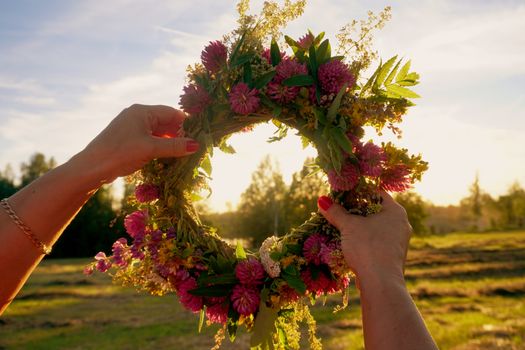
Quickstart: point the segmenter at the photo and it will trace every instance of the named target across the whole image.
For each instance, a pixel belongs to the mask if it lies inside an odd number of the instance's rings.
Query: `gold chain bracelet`
[[[14,222],[24,233],[32,242],[43,254],[48,255],[51,253],[51,247],[49,247],[43,243],[37,238],[29,227],[19,218],[10,205],[7,198],[0,200],[0,206],[2,206],[5,210],[9,216]]]

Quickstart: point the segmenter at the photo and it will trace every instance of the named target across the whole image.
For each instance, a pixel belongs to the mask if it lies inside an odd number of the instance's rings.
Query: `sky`
[[[198,61],[203,47],[236,27],[235,1],[196,0],[192,1],[168,0],[145,1],[115,0],[109,1],[19,0],[0,2],[0,170],[10,163],[16,169],[35,152],[40,151],[62,163],[78,152],[124,108],[134,103],[177,105],[185,80],[185,67]],[[394,1],[310,0],[301,18],[291,23],[283,32],[293,37],[300,37],[309,28],[316,33],[325,31],[336,47],[335,35],[342,26],[353,19],[364,19],[368,10],[378,11],[391,5],[393,17],[383,30],[375,34],[375,47],[385,60],[395,54],[412,60],[412,69],[421,74],[421,83],[415,89],[422,97],[403,119],[404,138],[395,142],[415,153],[422,153],[430,168],[416,189],[424,198],[440,205],[455,204],[468,193],[468,188],[478,173],[482,188],[494,196],[503,194],[514,181],[525,185],[525,37],[525,1],[416,0]],[[306,156],[315,156],[315,149],[302,150],[298,137],[290,137],[276,144],[265,143],[275,129],[269,125],[262,125],[250,134],[235,135],[231,142],[238,152],[234,156],[217,153],[213,160],[212,197],[207,201],[210,208],[220,211],[237,204],[239,196],[250,183],[251,174],[265,155],[270,154],[277,160],[286,181],[290,181],[292,173],[300,169]],[[252,0],[255,11],[263,1]]]

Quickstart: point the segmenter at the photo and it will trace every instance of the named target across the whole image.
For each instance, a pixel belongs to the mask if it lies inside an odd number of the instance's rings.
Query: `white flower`
[[[275,248],[279,249],[279,242],[277,236],[271,236],[266,239],[262,244],[259,251],[261,262],[265,270],[271,278],[275,278],[279,276],[281,271],[279,262],[273,260],[270,255],[271,251]]]

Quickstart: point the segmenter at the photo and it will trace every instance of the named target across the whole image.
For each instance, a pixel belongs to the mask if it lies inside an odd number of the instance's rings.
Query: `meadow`
[[[156,297],[138,293],[132,289],[113,285],[108,277],[100,274],[85,277],[81,272],[88,259],[46,260],[39,266],[19,295],[0,319],[0,349],[208,349],[212,347],[216,327],[208,327],[197,333],[198,317],[182,309],[174,296]],[[460,233],[412,239],[406,270],[408,287],[425,319],[430,330],[441,349],[525,349],[525,231],[474,234]],[[325,349],[363,349],[363,343],[358,296],[354,289],[349,308],[334,314],[331,309],[340,301],[335,297],[328,298],[324,307],[319,304],[312,309],[318,324],[318,331]],[[241,331],[235,343],[224,340],[222,349],[242,349],[248,347],[249,335]]]

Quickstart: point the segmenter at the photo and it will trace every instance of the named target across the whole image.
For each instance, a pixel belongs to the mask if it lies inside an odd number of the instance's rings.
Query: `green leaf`
[[[236,60],[231,63],[231,68],[234,68],[238,66],[242,65],[248,62],[254,58],[256,54],[252,53],[244,53],[246,54],[242,54],[237,57]]]
[[[261,299],[258,313],[255,319],[252,331],[253,332],[250,341],[250,350],[266,350],[273,349],[273,333],[276,331],[275,324],[276,319],[277,321],[279,309],[270,308],[266,306],[266,300],[268,297],[268,292],[265,288],[261,293]]]
[[[404,79],[400,81],[396,81],[397,84],[401,86],[413,86],[418,84],[419,82],[419,74],[414,72],[410,72]]]
[[[211,176],[212,170],[211,160],[208,154],[202,161],[200,165],[200,166],[203,170],[208,176]]]
[[[286,247],[289,253],[290,251],[292,254],[299,255],[302,253],[302,247],[298,244],[286,244]]]
[[[282,271],[286,274],[293,276],[298,276],[299,274],[299,272],[295,265],[289,265]]]
[[[206,311],[206,307],[204,304],[203,309],[200,310],[199,322],[198,327],[198,333],[201,333],[202,328],[204,321],[204,316]]]
[[[243,260],[247,259],[246,253],[243,247],[241,242],[239,241],[238,240],[235,253],[238,260]]]
[[[300,46],[297,41],[296,41],[292,38],[287,35],[285,35],[285,40],[286,42],[291,48],[296,47],[296,48],[300,47]]]
[[[387,88],[387,92],[388,92],[387,96],[397,97],[412,98],[419,98],[420,96],[414,92],[406,88],[400,86],[394,85],[389,85]]]
[[[310,143],[310,140],[306,137],[303,135],[301,135],[301,140],[302,148],[305,149],[307,148]]]
[[[393,65],[397,59],[397,55],[388,60],[381,68],[374,83],[374,88],[378,88],[383,85],[384,82]]]
[[[306,287],[305,283],[301,280],[300,276],[296,275],[292,275],[287,273],[282,273],[281,276],[287,283],[290,287],[297,291],[300,295],[302,295],[306,293]]]
[[[321,44],[318,49],[317,54],[317,62],[318,66],[319,66],[329,61],[331,57],[331,49],[330,44],[328,39],[325,39]]]
[[[287,339],[285,331],[281,328],[278,328],[278,336],[279,344],[282,345],[288,345]]]
[[[234,269],[233,268],[232,262],[230,261],[222,255],[219,254],[217,257],[217,263],[219,267],[218,271],[217,269],[216,272],[219,273],[229,272]]]
[[[273,70],[266,73],[261,76],[254,82],[253,87],[257,89],[260,89],[267,85],[273,78],[275,76],[276,72],[277,71]]]
[[[243,67],[243,81],[249,86],[253,88],[252,83],[252,73],[251,64],[248,62],[246,62]]]
[[[410,59],[409,61],[406,62],[400,70],[399,73],[396,78],[396,83],[405,79],[409,71],[411,63]]]
[[[222,284],[220,285],[216,285],[200,287],[190,290],[187,292],[193,295],[198,296],[213,297],[228,296],[231,292],[236,284]]]
[[[228,321],[227,328],[228,333],[230,341],[233,343],[236,337],[236,334],[238,326],[237,321],[233,321],[229,319]],[[229,308],[232,309],[234,308]]]
[[[337,95],[334,99],[328,110],[327,117],[328,122],[330,122],[330,123],[334,121],[338,111],[341,103],[342,97],[346,91],[348,84],[344,84],[344,85],[340,90]]]
[[[404,80],[394,83],[397,84],[399,86],[414,86],[418,84],[418,81],[412,80]]]
[[[324,37],[325,36],[325,32],[321,32],[317,37],[316,36],[313,43],[317,46],[321,41]],[[309,30],[309,32],[312,36],[314,34]]]
[[[277,66],[280,63],[281,59],[281,55],[280,50],[277,43],[274,39],[272,39],[270,52],[271,62],[273,66]]]
[[[274,251],[270,253],[270,255],[271,259],[275,261],[279,261],[282,258],[283,254],[283,253],[276,251]]]
[[[246,30],[242,35],[234,49],[230,57],[230,64],[236,60],[237,58],[238,53],[245,39],[246,34]]]
[[[202,286],[217,285],[225,285],[234,284],[238,282],[234,272],[230,272],[221,274],[213,275],[203,275],[199,276],[198,281],[197,279],[198,284]]]
[[[321,124],[326,125],[328,122],[328,120],[325,114],[324,110],[317,108],[315,108],[314,111],[317,119]]]
[[[365,93],[372,85],[376,79],[377,76],[380,70],[382,65],[381,60],[380,63],[378,67],[374,73],[372,75],[367,82],[362,88],[360,94],[360,96],[363,96]]]
[[[230,145],[225,142],[224,142],[220,144],[219,149],[223,152],[229,154],[235,154],[236,152],[234,148]]]
[[[339,174],[341,170],[342,166],[342,155],[340,149],[338,145],[334,145],[333,142],[329,142],[328,145],[329,150],[330,154],[330,159],[334,168],[335,171]]]
[[[347,136],[342,129],[336,127],[332,129],[332,135],[334,139],[341,148],[348,154],[352,154],[353,152],[353,146],[351,142]]]
[[[316,80],[318,68],[317,55],[315,45],[311,45],[309,49],[309,64],[312,76],[314,77],[314,81]]]
[[[282,82],[283,85],[288,86],[306,86],[313,85],[315,81],[314,82],[314,78],[310,75],[296,75],[286,79]]]
[[[402,60],[399,60],[386,79],[384,83],[385,86],[390,85],[394,77],[395,77],[398,70],[400,64]]]

